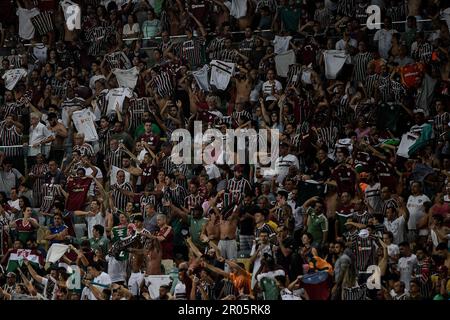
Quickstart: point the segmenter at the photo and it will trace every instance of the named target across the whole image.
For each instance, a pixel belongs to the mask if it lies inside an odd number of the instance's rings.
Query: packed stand
[[[450,1],[280,0],[191,0],[41,1],[1,1],[0,51],[1,55],[0,106],[0,253],[1,259],[0,300],[161,300],[165,299],[212,300],[448,300],[450,292],[450,180],[450,140],[449,89]],[[273,170],[260,164],[229,164],[240,157],[239,148],[218,154],[216,164],[174,163],[172,154],[178,129],[187,129],[194,138],[194,124],[200,120],[203,132],[211,128],[245,134],[262,128],[277,134],[279,154]],[[77,2],[81,10],[81,29],[68,30],[66,9]],[[368,29],[366,8],[372,3],[381,7],[381,29]],[[192,144],[204,149],[209,143],[201,138]],[[242,149],[250,151],[255,141],[248,139]],[[268,154],[277,149],[267,139]]]

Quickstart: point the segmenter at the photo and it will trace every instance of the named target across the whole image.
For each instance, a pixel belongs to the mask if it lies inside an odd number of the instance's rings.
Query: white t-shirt
[[[16,14],[19,18],[19,35],[22,39],[26,40],[30,40],[33,39],[35,33],[35,29],[32,23],[31,22],[31,18],[36,16],[40,13],[38,9],[37,8],[27,9],[19,7],[17,10]]]
[[[413,272],[418,262],[416,255],[413,254],[409,257],[401,257],[398,262],[398,269],[400,273],[400,281],[402,281],[405,283],[405,287],[406,291],[409,291],[411,278]]]
[[[44,64],[47,60],[47,56],[48,48],[42,43],[37,43],[33,48],[33,53],[39,61],[40,63]]]
[[[276,54],[280,54],[285,52],[289,49],[290,41],[292,38],[292,36],[281,37],[277,35],[274,39],[273,41],[274,49],[274,53]]]
[[[425,215],[425,210],[423,204],[426,202],[430,202],[430,200],[426,195],[422,194],[423,195],[416,196],[410,195],[407,202],[407,208],[409,211],[410,215],[408,223],[408,229],[411,230],[416,230],[416,225],[419,220]]]
[[[119,111],[122,112],[123,104],[126,97],[130,98],[134,96],[133,95],[132,91],[128,88],[120,87],[110,90],[109,91],[106,97],[108,100],[107,114],[116,113],[115,109],[117,104],[119,107]]]
[[[135,33],[139,33],[139,24],[137,23],[133,24],[133,25],[131,28],[128,23],[123,26],[123,33],[126,37],[126,35],[130,35]]]
[[[345,50],[346,48],[346,44],[344,39],[340,39],[336,44],[336,50]],[[349,45],[355,48],[357,48],[357,41],[355,39],[351,38],[350,38],[348,42],[349,42]]]
[[[105,288],[110,286],[112,282],[111,279],[110,275],[104,272],[101,272],[101,274],[92,280],[92,285],[93,285],[98,289],[102,292]],[[90,291],[88,297],[89,300],[97,300],[93,293],[89,290]]]
[[[280,92],[282,89],[283,88],[281,83],[277,80],[273,80],[273,82],[269,81],[264,82],[262,86],[262,92],[266,94],[267,94],[266,101],[272,101],[277,100],[276,97],[273,96],[273,94],[280,93]],[[273,90],[274,88],[275,92]]]
[[[392,221],[385,220],[384,223],[385,226],[387,231],[389,231],[393,233],[393,243],[398,244],[404,241],[405,237],[404,235],[405,233],[405,226],[406,222],[403,216],[403,215]]]
[[[387,59],[389,56],[389,49],[390,51],[392,45],[391,42],[392,38],[392,34],[397,33],[399,33],[395,30],[393,29],[389,30],[381,29],[375,33],[374,37],[374,41],[378,41],[378,50],[382,58]]]
[[[187,286],[180,281],[179,280],[174,289],[174,295],[176,300],[186,300],[187,296],[186,287]]]
[[[86,216],[87,225],[88,233],[88,239],[93,238],[93,227],[98,224],[103,226],[104,228],[105,226],[105,218],[102,214],[101,211],[94,216]]]
[[[48,130],[48,128],[43,124],[39,122],[34,129],[31,125],[30,127],[29,144],[30,147],[29,152],[29,156],[35,156],[40,153],[41,153],[41,147],[39,146],[33,148],[32,145],[37,144],[44,140],[52,135],[52,132]]]
[[[112,284],[113,283],[123,281],[125,281],[126,277],[126,273],[127,261],[119,261],[112,256],[107,255],[106,258],[107,263],[108,261],[108,275],[110,276]]]

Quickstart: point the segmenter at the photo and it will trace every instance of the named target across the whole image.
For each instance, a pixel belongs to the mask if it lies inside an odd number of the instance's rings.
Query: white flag
[[[89,142],[98,141],[98,135],[94,123],[96,117],[91,110],[87,109],[82,110],[73,112],[72,116],[72,120],[78,132],[83,133],[85,137],[85,141]]]
[[[7,90],[13,90],[19,80],[27,75],[27,71],[22,68],[19,68],[15,69],[7,70],[5,73],[2,77],[5,81],[5,86]]]

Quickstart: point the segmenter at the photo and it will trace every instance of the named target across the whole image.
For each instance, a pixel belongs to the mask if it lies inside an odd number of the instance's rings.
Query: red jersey
[[[156,178],[157,174],[157,169],[155,166],[151,165],[149,166],[145,164],[141,164],[140,168],[142,169],[141,180],[141,185],[144,189],[146,185],[150,183],[153,183]]]
[[[138,139],[138,141],[143,141],[147,142],[150,147],[158,147],[160,140],[158,136],[151,133],[149,134],[143,133]]]
[[[88,191],[93,179],[86,177],[81,178],[77,177],[69,180],[67,186],[67,191],[69,195],[67,200],[66,209],[72,211],[78,210],[82,210],[86,202]]]
[[[174,233],[172,227],[168,226],[167,227],[161,228],[158,233],[157,235],[160,236],[164,237],[164,241],[161,241],[162,254],[162,259],[173,259],[173,241]]]
[[[396,190],[397,183],[398,179],[398,177],[394,169],[390,164],[380,160],[376,164],[375,170],[377,172],[381,188],[386,187],[388,187],[392,192]]]
[[[355,193],[356,174],[353,170],[344,165],[338,165],[334,170],[332,174],[332,179],[336,181],[337,185],[337,190],[338,194],[342,194],[343,192],[347,192],[353,196]]]
[[[406,87],[410,88],[414,87],[417,82],[418,79],[422,79],[422,78],[424,71],[424,64],[420,63],[415,63],[413,64],[409,64],[403,67],[399,67],[399,72],[401,76],[402,82]]]

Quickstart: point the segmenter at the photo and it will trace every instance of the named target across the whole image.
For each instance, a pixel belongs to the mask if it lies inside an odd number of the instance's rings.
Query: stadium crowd
[[[181,300],[449,300],[450,291],[450,135],[449,94],[450,1],[428,0],[301,0],[82,0],[1,1],[0,52],[1,59],[0,100],[0,299],[9,300]],[[203,131],[215,127],[225,134],[228,128],[246,135],[252,129],[266,129],[278,133],[279,153],[273,169],[240,161],[238,149],[216,154],[217,163],[174,163],[172,154],[176,129],[186,129],[193,134],[194,122],[201,121]],[[381,16],[379,29],[367,27],[368,5],[379,5]],[[80,26],[72,6],[76,3],[81,10]],[[273,152],[272,138],[262,142],[258,135],[258,145],[266,143]],[[254,142],[250,139],[242,149],[250,151]],[[205,148],[209,141],[193,141]]]

